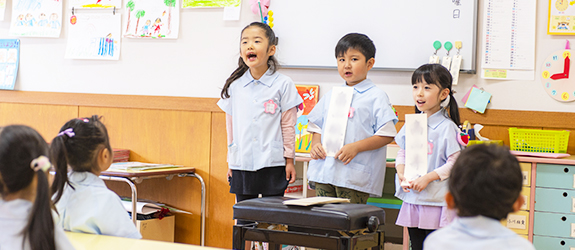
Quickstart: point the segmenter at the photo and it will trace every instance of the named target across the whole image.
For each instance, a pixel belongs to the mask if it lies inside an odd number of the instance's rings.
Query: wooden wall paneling
[[[209,187],[210,179],[209,165],[210,157],[210,148],[211,112],[177,111],[119,108],[80,107],[79,115],[83,117],[97,114],[103,116],[110,138],[112,147],[130,149],[130,160],[137,161],[176,164],[195,167],[197,172],[204,180],[205,184]],[[193,213],[193,215],[177,214],[176,219],[176,230],[175,241],[180,242],[200,245],[200,230],[201,186],[195,178],[179,178],[175,177],[171,180],[159,179],[145,180],[137,186],[139,198],[155,200]],[[129,196],[129,189],[125,183],[118,183],[106,182],[109,187],[123,196]]]
[[[0,91],[0,98],[1,102],[12,103],[37,104],[62,105],[91,107],[130,108],[158,109],[167,110],[204,111],[221,111],[216,104],[219,98],[209,98],[162,96],[123,95],[101,94],[69,93],[44,92],[25,91]]]
[[[69,120],[77,117],[78,113],[78,107],[69,105],[43,105],[35,104],[13,103],[2,103],[0,105],[0,126],[19,124],[30,126],[39,132],[47,142],[50,142],[58,133],[62,125],[63,125]]]
[[[225,114],[222,112],[212,112],[212,119],[211,159],[210,172],[210,184],[209,188],[210,192],[209,201],[207,223],[207,228],[206,241],[210,246],[229,249],[232,249],[233,229],[234,222],[233,217],[233,211],[232,207],[235,203],[235,195],[229,193],[229,185],[227,179],[227,138],[225,122]]]

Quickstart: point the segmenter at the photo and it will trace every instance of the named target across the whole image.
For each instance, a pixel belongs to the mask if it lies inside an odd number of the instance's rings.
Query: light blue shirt
[[[379,197],[382,193],[385,176],[386,146],[377,149],[358,153],[347,165],[333,157],[310,161],[308,172],[308,178],[312,181],[351,189],[372,194]],[[389,122],[395,124],[398,120],[393,110],[388,97],[384,91],[375,86],[371,80],[367,79],[351,87],[354,88],[351,106],[354,110],[353,117],[348,118],[344,145],[371,137],[382,127]],[[309,121],[322,129],[324,135],[325,124],[332,92],[332,90],[322,97],[308,116]],[[322,136],[322,143],[326,138]]]
[[[103,180],[92,173],[88,172],[71,172],[68,176],[70,183],[74,188],[73,190],[69,185],[65,186],[61,199],[55,204],[58,214],[56,220],[58,226],[68,231],[133,238],[138,239],[142,238],[122,204],[118,195],[107,188]]]
[[[445,109],[442,108],[437,112],[428,117],[428,158],[427,156],[428,167],[427,171],[428,173],[444,165],[449,156],[461,150],[462,148],[457,139],[460,131],[456,124],[450,119]],[[438,180],[430,182],[426,188],[420,192],[412,190],[406,193],[402,189],[396,174],[395,182],[396,188],[395,196],[410,204],[420,205],[445,206],[445,195],[448,189],[447,184],[448,178],[444,180]],[[405,150],[405,126],[403,126],[395,138],[396,143],[400,146],[400,148]]]
[[[457,218],[450,224],[443,228],[437,230],[429,235],[424,242],[424,250],[457,250],[461,249],[470,250],[535,250],[534,246],[527,240],[518,235],[511,230],[505,227],[498,221],[494,219],[482,216],[476,216],[472,217],[465,217]]]
[[[217,104],[226,113],[232,116],[233,132],[233,141],[228,147],[228,160],[229,168],[234,170],[255,171],[268,167],[285,166],[284,149],[281,127],[281,114],[303,102],[291,78],[277,72],[273,73],[269,70],[258,80],[253,79],[249,69],[244,75],[232,83],[228,90],[230,97],[225,99],[220,99]]]
[[[18,249],[31,250],[30,241],[35,239],[28,237],[23,246],[23,231],[27,225],[33,204],[29,201],[21,199],[6,201],[0,199],[0,249]],[[55,225],[54,232],[54,237],[55,245],[57,250],[73,250],[74,248],[61,228]]]

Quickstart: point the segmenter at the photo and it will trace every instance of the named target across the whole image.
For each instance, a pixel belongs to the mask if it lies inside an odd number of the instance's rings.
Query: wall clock
[[[557,51],[548,56],[543,63],[541,77],[544,89],[553,99],[563,102],[568,102],[575,101],[575,78],[575,74],[570,76],[571,66],[571,51],[566,49]]]

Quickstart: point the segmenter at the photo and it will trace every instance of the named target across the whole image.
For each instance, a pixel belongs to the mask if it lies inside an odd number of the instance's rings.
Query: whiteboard
[[[462,41],[461,55],[463,59],[461,69],[465,73],[475,73],[477,14],[477,0],[312,0],[273,0],[269,8],[273,11],[273,28],[278,38],[277,55],[279,62],[286,67],[301,68],[336,68],[335,47],[339,39],[347,33],[357,32],[368,35],[375,42],[376,52],[374,69],[412,70],[429,61],[429,57],[435,53],[433,43],[438,40],[443,44],[448,41],[455,45],[455,41]],[[436,53],[441,59],[447,52],[443,47]],[[456,51],[455,47],[450,51],[450,55],[454,55]]]

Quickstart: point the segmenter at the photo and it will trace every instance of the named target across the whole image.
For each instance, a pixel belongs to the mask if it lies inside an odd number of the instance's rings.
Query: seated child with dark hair
[[[457,210],[458,217],[449,225],[430,234],[424,242],[424,249],[428,250],[439,249],[443,250],[454,249],[503,249],[507,250],[516,249],[535,249],[531,243],[500,223],[509,213],[518,211],[525,199],[520,195],[522,187],[522,173],[516,157],[511,154],[507,148],[494,145],[479,144],[470,147],[462,151],[452,169],[448,185],[449,191],[446,196],[447,207]]]

